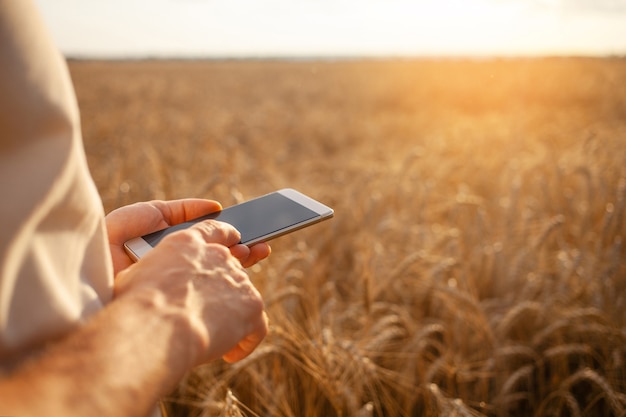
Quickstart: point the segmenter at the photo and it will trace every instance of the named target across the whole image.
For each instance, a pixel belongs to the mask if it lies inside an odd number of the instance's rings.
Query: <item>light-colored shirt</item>
[[[65,335],[112,299],[113,275],[105,228],[102,204],[88,169],[81,138],[79,113],[68,70],[64,58],[54,45],[36,9],[30,0],[0,0],[0,371],[9,369],[49,342]]]

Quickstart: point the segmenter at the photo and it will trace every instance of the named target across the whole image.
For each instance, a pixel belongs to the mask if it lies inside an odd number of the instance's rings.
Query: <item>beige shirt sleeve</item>
[[[31,0],[0,1],[0,371],[39,349],[48,341],[64,335],[110,300],[112,296],[112,269],[104,225],[102,204],[88,170],[80,133],[80,121],[75,96],[65,61],[53,44]]]

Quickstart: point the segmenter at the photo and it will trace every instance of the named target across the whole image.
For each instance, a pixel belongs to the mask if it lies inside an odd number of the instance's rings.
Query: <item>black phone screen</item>
[[[157,245],[165,236],[177,230],[185,229],[202,220],[213,219],[232,224],[241,234],[241,243],[245,244],[260,237],[273,233],[311,219],[317,217],[317,213],[278,193],[273,193],[224,209],[220,212],[212,213],[194,220],[176,225],[169,228],[146,235],[141,237],[153,247]]]

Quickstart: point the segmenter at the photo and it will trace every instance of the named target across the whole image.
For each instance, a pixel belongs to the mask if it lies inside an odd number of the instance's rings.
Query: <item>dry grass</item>
[[[217,199],[227,205],[286,186],[297,188],[330,204],[337,212],[334,220],[274,241],[272,257],[250,271],[266,300],[272,331],[255,354],[233,366],[215,362],[193,371],[168,402],[173,415],[234,416],[545,416],[626,416],[626,254],[624,249],[626,189],[626,60],[547,59],[475,61],[215,62],[72,62],[70,66],[79,98],[89,162],[107,210],[133,201],[197,196]]]

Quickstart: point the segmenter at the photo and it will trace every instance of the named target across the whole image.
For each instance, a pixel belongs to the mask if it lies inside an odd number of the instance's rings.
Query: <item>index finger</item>
[[[227,223],[214,220],[205,220],[192,225],[191,229],[200,234],[203,240],[207,243],[217,243],[227,247],[233,246],[239,243],[241,239],[241,233],[231,225]]]

